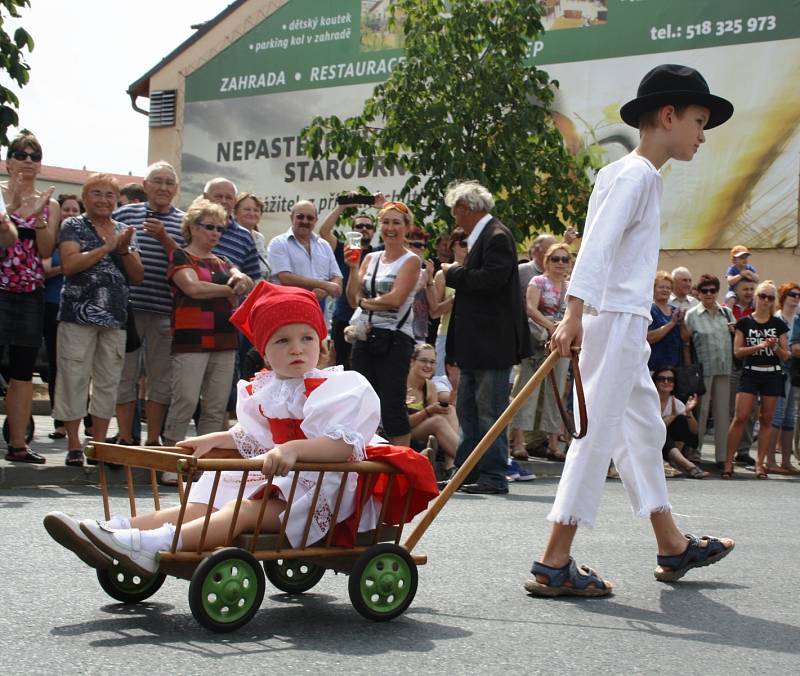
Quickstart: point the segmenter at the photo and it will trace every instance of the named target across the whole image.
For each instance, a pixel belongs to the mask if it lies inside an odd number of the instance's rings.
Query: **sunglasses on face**
[[[657,376],[654,380],[657,382],[671,383],[675,383],[675,378],[672,376]]]
[[[800,298],[800,291],[792,291],[787,294],[787,296],[794,298]]]
[[[369,229],[370,230],[374,229],[374,227],[371,223],[367,223],[364,222],[360,223],[356,223],[353,225],[353,229],[356,230],[365,230]]]
[[[381,213],[393,209],[398,211],[404,214],[410,214],[410,210],[404,203],[395,201],[391,201],[385,203],[381,210]]]
[[[469,243],[465,240],[459,240],[453,243],[453,244],[461,248],[467,248]]]
[[[423,249],[425,245],[425,243],[421,241],[411,241],[407,244],[411,247],[417,249]]]
[[[296,214],[295,213],[294,218],[299,221],[311,221],[309,222],[316,220],[316,216],[312,215],[300,214]]]
[[[568,263],[571,259],[567,256],[551,256],[548,260],[552,263]]]
[[[18,150],[11,153],[11,157],[16,160],[23,161],[28,158],[32,161],[36,163],[40,162],[43,156],[41,152],[32,152],[22,151]]]
[[[223,233],[227,226],[219,226],[215,224],[203,223],[196,223],[196,225],[206,230],[206,231],[213,232],[215,229],[219,233]]]
[[[718,292],[718,289],[713,287],[704,287],[697,290],[701,294],[714,294]]]
[[[775,300],[775,296],[773,295],[762,293],[758,293],[760,294],[757,294],[759,299],[766,301],[770,301],[771,302]]]

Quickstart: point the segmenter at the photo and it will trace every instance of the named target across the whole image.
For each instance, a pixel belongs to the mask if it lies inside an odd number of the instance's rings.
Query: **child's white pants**
[[[665,441],[666,431],[661,415],[659,398],[647,366],[650,350],[646,337],[649,320],[641,316],[626,313],[602,312],[598,316],[587,315],[583,317],[584,334],[579,363],[584,388],[588,419],[588,433],[583,439],[572,441],[549,520],[558,523],[592,527],[595,522],[610,460],[614,461],[635,513],[644,518],[657,511],[671,511],[666,485],[661,451]]]

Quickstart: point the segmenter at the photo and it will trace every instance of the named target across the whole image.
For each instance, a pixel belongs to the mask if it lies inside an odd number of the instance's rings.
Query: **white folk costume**
[[[561,524],[594,526],[609,463],[613,459],[636,514],[645,518],[656,511],[671,511],[661,455],[666,433],[660,411],[659,398],[647,366],[650,349],[645,337],[651,320],[652,287],[659,255],[661,178],[653,163],[634,152],[600,170],[590,199],[584,235],[568,288],[568,295],[584,300],[584,335],[579,359],[589,420],[587,436],[571,443],[549,520]]]
[[[354,447],[350,462],[366,460],[366,446],[372,439],[380,421],[380,402],[367,380],[357,373],[334,368],[310,371],[304,378],[283,379],[266,370],[259,372],[251,382],[240,381],[238,385],[237,423],[230,431],[242,457],[253,458],[261,456],[276,445],[294,439],[325,437],[342,440]],[[301,472],[294,495],[286,531],[286,535],[292,546],[300,545],[319,477],[319,472]],[[309,544],[317,541],[330,530],[342,473],[325,472],[308,538]],[[218,508],[238,497],[242,472],[222,472],[213,505]],[[349,474],[336,521],[345,521],[355,511],[357,475]],[[189,501],[208,504],[215,472],[206,472],[191,489]],[[358,531],[371,530],[376,525],[379,508],[371,498],[364,504]],[[257,496],[267,485],[268,479],[259,472],[249,472],[244,497]],[[293,471],[286,477],[274,477],[272,484],[283,500],[287,501],[294,476]]]

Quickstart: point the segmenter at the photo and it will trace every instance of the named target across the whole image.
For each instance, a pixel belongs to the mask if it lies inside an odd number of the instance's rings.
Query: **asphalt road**
[[[720,564],[694,571],[676,585],[654,582],[655,550],[647,522],[632,517],[620,482],[608,481],[598,528],[578,534],[576,557],[616,583],[616,594],[608,599],[541,600],[528,597],[521,586],[547,532],[545,517],[556,488],[554,479],[514,485],[507,497],[454,496],[417,547],[430,561],[419,570],[419,588],[414,602],[402,618],[378,625],[361,618],[349,604],[346,576],[327,574],[317,587],[301,597],[286,596],[268,587],[262,608],[251,623],[234,634],[215,635],[197,625],[188,607],[188,582],[170,577],[155,597],[137,606],[120,605],[102,592],[91,569],[49,539],[41,525],[42,515],[54,507],[83,516],[101,516],[98,489],[91,487],[8,488],[0,491],[0,550],[5,561],[0,622],[0,672],[7,674],[203,674],[223,671],[234,674],[437,673],[661,673],[700,674],[797,673],[800,650],[800,596],[796,588],[799,535],[797,512],[800,481],[758,481],[742,478],[733,482],[670,480],[671,495],[680,526],[686,531],[736,537],[737,550]]]

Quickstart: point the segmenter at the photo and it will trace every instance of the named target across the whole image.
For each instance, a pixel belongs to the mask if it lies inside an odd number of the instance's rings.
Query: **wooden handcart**
[[[178,448],[125,446],[96,442],[87,447],[88,457],[97,460],[105,518],[111,518],[106,463],[121,465],[125,475],[131,516],[137,516],[137,502],[134,469],[146,470],[155,511],[162,505],[156,476],[159,471],[177,472],[180,509],[171,549],[159,553],[160,569],[152,578],[130,573],[115,561],[111,567],[96,570],[100,585],[110,596],[124,603],[138,603],[154,595],[168,575],[190,580],[188,603],[197,622],[216,632],[230,632],[249,622],[258,610],[265,592],[265,579],[285,593],[300,594],[314,587],[328,570],[349,574],[348,589],[353,608],[372,621],[388,621],[402,614],[414,599],[418,581],[417,566],[427,563],[426,555],[411,553],[431,523],[479,461],[487,449],[510,422],[515,413],[556,364],[558,356],[552,353],[519,393],[422,516],[410,534],[402,541],[408,507],[414,494],[406,493],[404,517],[396,524],[386,522],[385,511],[399,471],[385,462],[371,461],[352,463],[297,463],[279,533],[261,533],[266,499],[263,503],[254,532],[233,536],[248,472],[261,470],[262,462],[257,459],[230,458],[231,451],[213,451],[199,460]],[[321,541],[308,542],[314,509],[309,509],[301,544],[292,548],[286,538],[286,528],[300,471],[320,473],[312,503],[315,507],[325,472],[342,472],[342,479],[331,523],[336,523],[348,475],[358,473],[367,487],[383,473],[387,481],[377,526],[373,531],[359,533],[353,547],[336,546],[332,528]],[[212,549],[204,544],[214,499],[223,470],[243,473],[230,529],[223,547]],[[211,496],[206,510],[199,546],[193,551],[176,550],[193,480],[199,472],[215,472]],[[356,505],[357,523],[371,491],[364,490]],[[583,429],[586,424],[581,391],[578,387]],[[577,360],[572,361],[577,375]]]

